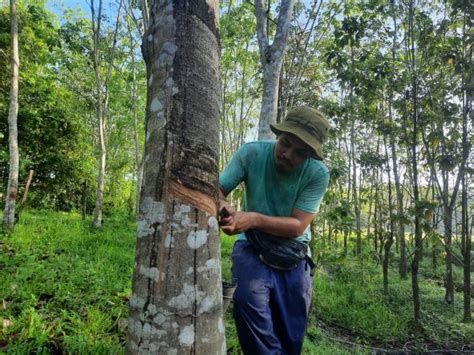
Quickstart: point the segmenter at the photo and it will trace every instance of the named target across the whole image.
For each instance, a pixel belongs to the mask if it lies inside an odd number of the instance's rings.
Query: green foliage
[[[315,276],[314,301],[314,308],[318,319],[336,323],[346,329],[350,329],[361,343],[370,343],[404,344],[410,339],[423,345],[423,341],[436,344],[440,348],[444,346],[456,347],[468,343],[474,332],[474,326],[460,323],[462,316],[462,302],[448,308],[444,303],[443,272],[441,266],[437,271],[432,269],[431,260],[427,255],[421,266],[420,286],[423,309],[423,323],[425,339],[417,339],[413,331],[412,299],[411,280],[399,279],[394,258],[389,274],[389,297],[383,295],[382,278],[379,265],[375,264],[367,252],[362,258],[348,255],[342,259],[336,255],[326,252],[319,262],[319,267]],[[462,270],[455,266],[454,271],[455,279],[462,280]]]
[[[97,132],[94,108],[95,97],[94,92],[95,81],[92,58],[90,21],[69,10],[65,12],[64,19],[60,24],[56,15],[46,10],[44,3],[19,5],[20,79],[20,106],[18,118],[20,161],[20,194],[23,189],[29,169],[35,170],[28,201],[29,206],[36,208],[53,209],[67,211],[80,209],[84,182],[88,184],[87,197],[88,211],[94,206],[97,175]],[[120,65],[113,69],[109,89],[109,100],[107,140],[109,154],[107,162],[108,183],[106,187],[105,208],[110,210],[119,208],[130,209],[128,200],[133,197],[136,178],[135,146],[131,103],[131,81],[132,73],[130,51],[135,57],[135,70],[138,81],[136,108],[143,107],[145,98],[144,66],[137,54],[139,47],[135,37],[133,50],[127,33],[120,32],[119,46],[116,52]],[[7,120],[10,77],[9,70],[0,71],[0,119],[0,138],[0,191],[5,190],[8,177],[8,143]],[[10,37],[9,32],[9,8],[5,6],[0,8],[0,66],[9,68]],[[104,21],[101,57],[107,62],[109,54],[107,45],[112,41],[112,32],[109,25]],[[143,130],[144,112],[138,108],[138,119],[139,141],[143,140]]]
[[[80,185],[84,179],[91,179],[91,172],[88,168],[91,151],[90,146],[85,138],[89,133],[85,124],[84,117],[73,93],[58,80],[56,75],[57,65],[55,54],[60,51],[60,42],[54,16],[39,5],[19,6],[20,76],[18,126],[18,135],[20,155],[20,185],[23,186],[30,168],[35,171],[31,189],[33,193],[30,202],[32,206],[69,210],[80,202]],[[9,69],[0,73],[0,118],[0,130],[2,134],[0,140],[0,189],[4,190],[8,178],[7,123],[10,77]],[[5,56],[0,56],[0,65],[5,68],[9,68],[8,56],[10,39],[7,35],[9,26],[9,13],[7,7],[1,7],[0,12],[0,32],[6,34],[0,40],[0,51]]]

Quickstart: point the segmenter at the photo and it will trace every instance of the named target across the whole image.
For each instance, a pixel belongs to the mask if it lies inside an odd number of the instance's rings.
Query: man
[[[236,152],[219,178],[220,196],[222,200],[243,181],[245,185],[244,209],[240,212],[221,201],[221,225],[224,232],[230,235],[239,234],[232,253],[233,266],[232,271],[237,288],[234,294],[234,314],[240,343],[244,354],[300,354],[307,322],[313,285],[310,258],[299,259],[289,267],[285,263],[287,244],[303,245],[306,252],[311,237],[310,224],[318,210],[329,181],[328,169],[322,161],[322,143],[326,140],[329,124],[320,111],[304,106],[290,111],[282,123],[270,125],[278,141],[258,141],[245,144]],[[277,262],[269,262],[269,258],[273,258],[269,244],[283,246],[283,267]],[[280,248],[277,256],[281,259]],[[267,243],[264,248],[260,242]]]

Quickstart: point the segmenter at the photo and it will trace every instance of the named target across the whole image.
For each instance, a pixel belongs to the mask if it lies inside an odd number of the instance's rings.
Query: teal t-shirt
[[[329,178],[329,171],[325,164],[321,161],[313,159],[307,159],[303,164],[288,172],[281,172],[276,169],[274,158],[274,151],[277,141],[255,141],[241,146],[233,156],[228,165],[220,175],[219,182],[224,191],[228,193],[244,181],[245,186],[245,195],[243,211],[260,213],[270,216],[290,216],[294,208],[310,213],[315,213],[319,211],[321,201],[327,189]],[[304,233],[296,239],[308,241],[312,238],[309,225]],[[239,235],[239,239],[246,239],[243,233]]]

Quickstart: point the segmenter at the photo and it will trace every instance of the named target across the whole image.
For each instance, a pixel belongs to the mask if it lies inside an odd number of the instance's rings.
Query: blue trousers
[[[294,269],[290,271],[282,271],[269,267],[261,261],[249,241],[237,241],[234,246],[232,257],[233,264],[232,269],[233,278],[237,285],[234,295],[234,314],[240,345],[245,355],[296,354],[301,353],[309,312],[313,283],[310,265],[304,260]]]

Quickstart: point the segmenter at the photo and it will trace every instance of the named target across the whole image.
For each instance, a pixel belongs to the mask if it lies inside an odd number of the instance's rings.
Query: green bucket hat
[[[287,132],[295,135],[314,150],[317,158],[322,159],[323,158],[322,149],[322,144],[326,141],[330,125],[327,120],[321,112],[313,108],[306,106],[300,106],[290,111],[282,122],[277,124],[270,124],[271,130],[277,135],[283,132]]]

